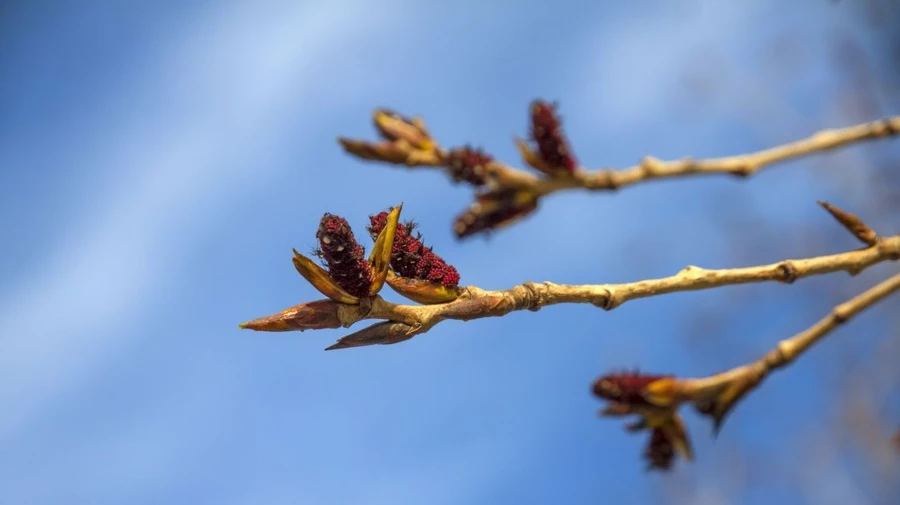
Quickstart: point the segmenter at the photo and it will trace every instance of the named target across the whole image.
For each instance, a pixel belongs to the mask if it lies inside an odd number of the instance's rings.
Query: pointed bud
[[[476,195],[476,201],[454,221],[454,232],[458,238],[462,239],[478,233],[501,229],[523,218],[533,212],[537,207],[538,197],[536,193],[526,188],[507,188],[499,190]]]
[[[409,325],[403,323],[391,321],[378,323],[339,339],[336,343],[325,350],[332,350],[373,345],[386,345],[401,342],[412,338],[416,333],[416,329]]]
[[[407,118],[393,111],[386,109],[379,109],[374,112],[373,117],[374,123],[380,134],[386,139],[392,141],[404,141],[413,147],[420,150],[434,150],[436,145],[429,134],[425,125],[421,118]]]
[[[437,304],[450,302],[458,298],[462,290],[457,287],[448,287],[436,282],[412,278],[401,277],[390,274],[387,279],[388,285],[396,292],[404,297],[421,304]]]
[[[294,249],[293,263],[297,271],[315,288],[330,299],[347,304],[359,304],[359,298],[347,292],[340,286],[336,282],[329,273],[310,259],[304,256]]]
[[[259,331],[277,332],[286,331],[301,331],[315,329],[338,328],[342,326],[338,313],[341,303],[330,300],[319,300],[298,305],[272,315],[259,318],[243,323],[239,327],[243,329],[249,329]]]
[[[410,154],[410,150],[408,146],[403,146],[393,142],[379,142],[375,143],[362,140],[358,140],[339,137],[338,140],[344,149],[349,153],[365,160],[378,161],[395,164],[403,164],[407,162]]]
[[[877,243],[877,234],[856,215],[841,209],[823,201],[816,202],[830,213],[833,217],[859,240],[867,245],[871,246]]]
[[[383,286],[388,274],[400,213],[402,208],[402,204],[392,209],[385,219],[385,224],[380,232],[376,236],[374,245],[369,260],[373,274],[373,281],[369,291],[369,295],[373,296],[379,292]]]
[[[699,413],[711,417],[713,421],[713,431],[714,435],[718,434],[726,418],[738,402],[743,398],[746,393],[758,384],[762,377],[750,376],[739,378],[733,381],[716,393],[714,397],[698,399],[694,401],[695,408]]]

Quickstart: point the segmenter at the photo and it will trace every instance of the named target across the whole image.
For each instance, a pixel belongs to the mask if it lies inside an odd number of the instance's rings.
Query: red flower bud
[[[525,146],[520,146],[524,154],[530,154],[525,158],[533,167],[550,175],[556,175],[561,172],[572,173],[578,168],[577,162],[570,148],[561,126],[561,121],[556,112],[556,105],[540,100],[534,100],[530,106],[531,120],[531,139],[537,147],[536,159],[532,153],[528,153]]]
[[[476,195],[476,202],[458,216],[454,223],[454,231],[457,237],[461,239],[482,232],[499,229],[512,223],[528,215],[537,208],[538,196],[528,189],[508,188]]]
[[[420,279],[440,284],[446,287],[456,287],[460,279],[459,273],[453,266],[449,265],[440,257],[422,243],[420,233],[413,235],[416,225],[413,221],[398,225],[394,240],[391,259],[391,268],[401,277]],[[384,228],[387,217],[387,212],[382,212],[374,216],[370,216],[370,225],[367,229],[374,238]]]
[[[361,298],[370,297],[370,290],[374,279],[370,264],[365,256],[364,250],[356,240],[350,226],[344,218],[327,213],[322,217],[316,236],[319,242],[319,248],[315,254],[323,259],[328,268],[329,274],[336,284],[352,295]]]
[[[486,165],[492,162],[493,158],[479,149],[476,149],[466,145],[465,147],[453,149],[447,155],[447,164],[450,174],[455,182],[464,181],[476,186],[483,186],[486,182]]]
[[[598,378],[593,385],[593,391],[596,396],[609,401],[628,405],[634,407],[652,407],[667,406],[670,402],[669,398],[664,398],[668,386],[671,382],[672,377],[665,375],[655,375],[641,374],[637,371],[611,374]]]
[[[671,440],[662,428],[656,428],[652,430],[650,439],[644,451],[644,457],[648,462],[648,470],[670,470],[675,456],[675,450]]]

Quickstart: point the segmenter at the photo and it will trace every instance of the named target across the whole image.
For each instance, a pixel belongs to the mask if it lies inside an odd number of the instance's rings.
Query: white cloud
[[[296,4],[280,13],[253,3],[243,3],[212,12],[169,48],[159,68],[147,68],[144,87],[134,94],[142,100],[127,111],[133,121],[107,136],[90,138],[91,154],[83,165],[98,164],[109,168],[107,187],[87,212],[74,212],[65,226],[65,237],[27,281],[4,292],[0,306],[0,366],[5,378],[0,384],[0,403],[5,407],[0,421],[0,441],[15,434],[18,428],[57,395],[76,387],[90,372],[131,342],[130,329],[140,317],[142,305],[153,299],[173,254],[184,250],[187,232],[251,181],[267,177],[265,167],[241,161],[251,133],[257,141],[278,130],[281,109],[329,83],[328,65],[352,41],[360,41],[378,26],[383,11],[353,0]]]

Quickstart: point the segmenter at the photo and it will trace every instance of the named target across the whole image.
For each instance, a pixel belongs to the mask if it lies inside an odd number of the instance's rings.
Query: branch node
[[[641,169],[642,169],[647,177],[652,177],[656,174],[663,163],[663,161],[653,156],[646,156],[641,160],[640,165]]]
[[[604,288],[605,294],[601,295],[599,299],[595,298],[593,299],[592,304],[607,311],[612,310],[618,306],[623,302],[617,297],[616,297],[613,291],[607,288]]]
[[[527,290],[529,294],[523,298],[525,308],[530,311],[536,312],[540,310],[544,304],[544,301],[539,290],[538,284],[531,281],[526,281],[522,286]]]
[[[888,136],[892,136],[897,135],[900,131],[900,121],[898,121],[894,118],[889,117],[882,120],[881,125],[884,131],[884,135]]]
[[[800,274],[799,270],[791,260],[787,260],[780,263],[778,267],[780,274],[779,282],[787,284],[792,284],[799,278]]]
[[[731,173],[737,177],[742,178],[746,178],[753,174],[758,168],[758,166],[755,162],[748,158],[741,160],[739,164],[735,167]]]

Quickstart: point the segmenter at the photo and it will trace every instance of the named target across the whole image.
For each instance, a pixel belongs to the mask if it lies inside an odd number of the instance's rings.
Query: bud
[[[538,195],[528,188],[506,188],[476,195],[476,202],[455,219],[454,232],[460,239],[482,232],[500,229],[521,219],[528,215],[537,208]]]
[[[240,324],[240,329],[247,329],[272,332],[334,328],[342,327],[338,311],[342,303],[331,300],[319,300],[298,305],[272,315],[259,318]]]
[[[626,373],[608,374],[599,378],[593,384],[593,393],[600,398],[613,402],[625,404],[634,407],[652,407],[665,408],[674,404],[675,380],[672,376],[642,374],[638,372]]]
[[[567,140],[562,130],[561,121],[556,112],[556,106],[541,100],[534,100],[530,106],[531,126],[530,137],[537,147],[536,151],[531,149],[522,139],[516,139],[516,144],[526,163],[538,170],[550,176],[556,176],[575,173],[577,166],[577,161],[572,153]]]
[[[398,224],[391,254],[391,267],[397,276],[388,276],[387,282],[398,293],[420,303],[441,303],[454,300],[459,295],[458,284],[460,277],[456,269],[423,244],[421,233],[413,234],[417,224],[410,221],[405,224]],[[370,217],[369,233],[374,236],[383,230],[387,222],[388,213],[384,212]]]
[[[373,120],[376,128],[384,138],[393,142],[403,141],[415,148],[421,150],[434,150],[436,145],[429,134],[425,125],[421,118],[407,118],[393,111],[386,109],[377,109],[373,115]]]
[[[373,273],[371,267],[364,254],[364,250],[356,240],[350,226],[344,218],[326,212],[322,217],[316,236],[319,242],[319,248],[316,253],[328,265],[328,274],[335,283],[352,296],[363,298],[370,296],[370,290],[373,284]]]
[[[373,273],[373,282],[368,293],[371,295],[377,294],[383,286],[389,271],[390,264],[396,233],[399,223],[399,216],[402,208],[402,204],[393,209],[384,218],[384,224],[381,230],[374,238],[375,242],[369,260]]]
[[[476,186],[481,186],[486,183],[487,169],[487,165],[493,161],[493,158],[482,151],[466,145],[465,147],[453,149],[447,153],[447,166],[451,176],[455,182],[464,181]]]
[[[378,161],[396,164],[403,164],[407,162],[410,154],[410,150],[408,146],[404,147],[393,142],[370,142],[362,140],[358,140],[339,137],[338,141],[347,152],[365,160]]]
[[[433,304],[446,303],[457,299],[461,293],[461,289],[457,287],[448,287],[438,283],[419,279],[403,277],[388,274],[387,284],[396,292],[406,298],[421,304]]]
[[[386,345],[401,342],[410,339],[417,333],[415,328],[407,324],[393,321],[384,321],[386,322],[377,323],[340,339],[334,344],[324,350],[332,350],[373,345]]]
[[[351,304],[359,304],[359,298],[347,292],[340,286],[335,281],[328,272],[311,260],[294,249],[293,263],[297,271],[316,289],[329,298],[340,303]]]

